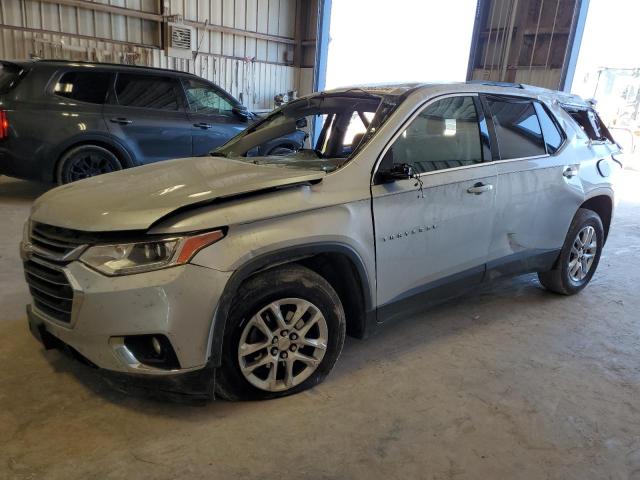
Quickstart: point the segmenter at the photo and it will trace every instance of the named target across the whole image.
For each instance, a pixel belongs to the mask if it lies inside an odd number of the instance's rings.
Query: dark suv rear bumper
[[[16,178],[46,182],[52,182],[52,174],[49,168],[37,168],[33,159],[29,159],[23,158],[16,154],[11,144],[11,140],[4,141],[0,140],[0,174]]]

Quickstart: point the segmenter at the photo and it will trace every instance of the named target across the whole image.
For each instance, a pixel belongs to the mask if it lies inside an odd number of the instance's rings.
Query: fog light
[[[162,347],[158,339],[154,336],[153,338],[152,336],[152,346],[155,353],[159,356],[161,355],[162,351]]]
[[[124,345],[129,353],[133,356],[133,360],[147,366],[169,370],[179,369],[180,365],[175,352],[169,340],[165,335],[157,334],[148,334],[144,335],[137,335],[122,337],[113,337],[116,338],[122,338]]]

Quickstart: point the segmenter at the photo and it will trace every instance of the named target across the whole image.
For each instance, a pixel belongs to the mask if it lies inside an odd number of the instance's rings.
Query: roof
[[[360,91],[375,95],[401,95],[420,87],[428,85],[429,84],[415,83],[404,83],[386,84],[364,84],[348,86],[324,91],[324,93],[328,93],[332,94],[337,93],[344,93],[352,91]]]
[[[550,101],[556,100],[561,103],[585,106],[587,103],[581,97],[568,93],[525,84],[477,80],[462,82],[400,83],[390,84],[372,84],[356,85],[329,90],[321,93],[342,93],[359,91],[381,96],[388,95],[405,95],[414,91],[425,90],[434,90],[487,93],[526,96],[537,98],[543,98]]]
[[[146,66],[113,63],[80,61],[59,59],[34,59],[30,60],[10,60],[9,62],[21,65],[38,64],[49,64],[55,66],[76,66],[99,67],[106,67],[122,69],[142,70],[164,72],[170,72],[185,75],[196,76],[192,73],[178,70]]]

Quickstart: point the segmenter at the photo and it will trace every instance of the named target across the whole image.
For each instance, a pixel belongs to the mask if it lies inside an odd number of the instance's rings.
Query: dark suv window
[[[503,160],[545,155],[546,151],[540,125],[532,100],[506,99],[491,97],[486,97],[492,114],[501,158]]]
[[[109,86],[111,74],[107,72],[100,72],[74,71],[63,74],[54,87],[54,91],[56,95],[83,102],[98,104],[104,103]]]
[[[232,104],[220,94],[209,84],[196,80],[190,79],[184,81],[185,90],[190,109],[195,112],[209,114],[219,114],[232,116]]]
[[[552,154],[558,150],[562,144],[564,139],[560,129],[545,108],[538,102],[534,102],[535,107],[542,130],[547,151],[547,153]]]
[[[179,109],[178,91],[177,89],[178,85],[176,80],[169,78],[149,75],[149,76],[133,74],[118,74],[116,85],[116,95],[118,104],[124,106],[175,111]]]
[[[401,134],[395,141],[392,147],[393,163],[398,164],[406,163],[412,165],[416,173],[420,173],[469,165],[483,161],[477,113],[472,97],[455,96],[436,101],[424,109]]]
[[[8,63],[0,62],[0,93],[6,93],[15,86],[20,74],[21,69],[16,65]]]

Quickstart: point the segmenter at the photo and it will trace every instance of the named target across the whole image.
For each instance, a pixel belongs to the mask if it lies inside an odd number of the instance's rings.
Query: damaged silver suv
[[[299,392],[321,382],[336,363],[346,334],[362,338],[385,324],[499,276],[535,272],[546,289],[565,295],[578,293],[593,277],[609,230],[614,204],[613,180],[619,170],[618,148],[591,105],[572,95],[515,84],[465,83],[444,85],[405,85],[349,88],[316,94],[288,103],[207,156],[145,166],[88,179],[54,189],[36,200],[21,243],[26,278],[33,300],[27,308],[31,332],[49,348],[65,348],[115,381],[175,394],[233,399],[265,399]],[[272,156],[258,156],[261,144],[299,130],[306,132],[304,147]]]

